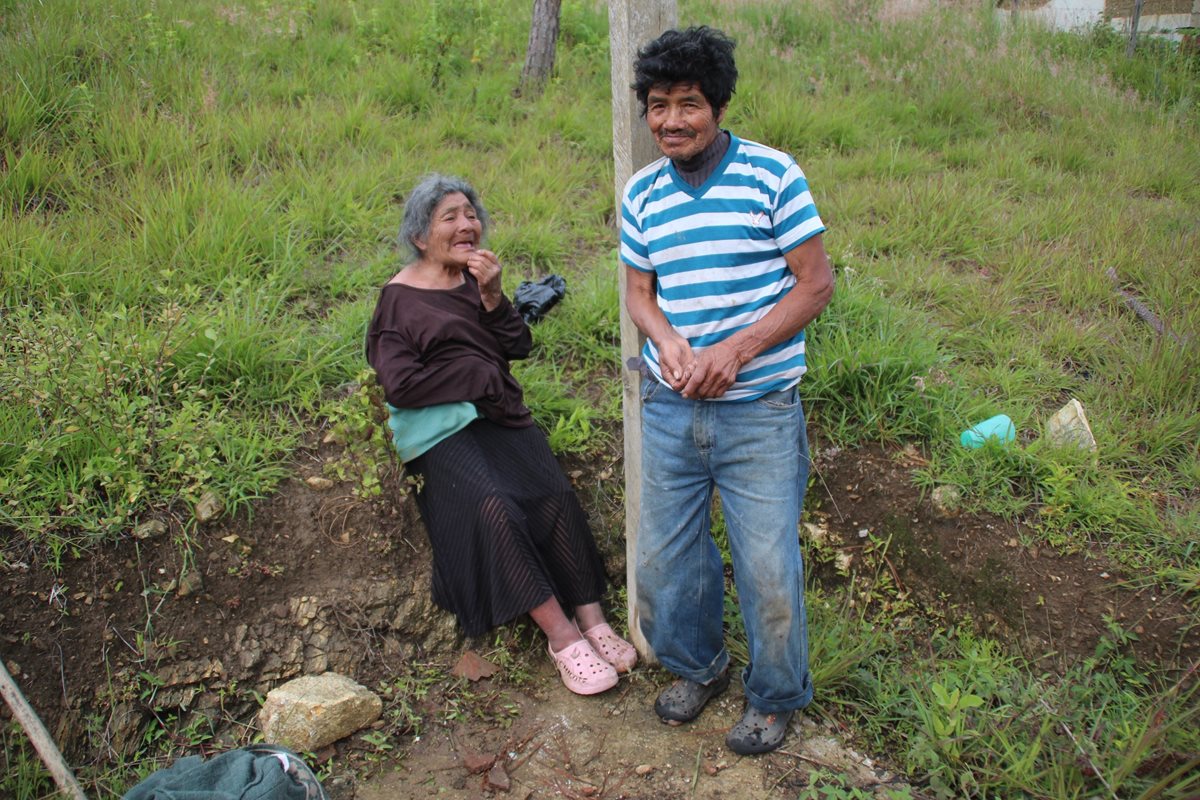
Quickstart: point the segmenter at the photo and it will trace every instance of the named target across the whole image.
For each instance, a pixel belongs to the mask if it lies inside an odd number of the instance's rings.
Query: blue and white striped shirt
[[[669,323],[699,352],[763,318],[797,282],[783,255],[825,228],[815,208],[804,174],[790,156],[760,144],[732,136],[726,154],[710,178],[702,186],[693,188],[680,178],[668,158],[660,158],[633,175],[623,191],[620,259],[632,268],[657,275],[657,303]],[[733,385],[719,400],[744,401],[796,385],[806,370],[804,331],[763,352],[741,368]],[[652,373],[663,384],[656,347],[648,339],[642,354]]]

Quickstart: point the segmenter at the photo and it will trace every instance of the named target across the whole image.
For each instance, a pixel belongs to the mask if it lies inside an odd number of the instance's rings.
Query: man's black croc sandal
[[[703,684],[684,678],[678,679],[659,694],[655,704],[655,710],[662,721],[672,725],[690,721],[696,718],[710,699],[724,691],[729,683],[728,669],[710,683]]]
[[[726,738],[726,743],[729,748],[740,755],[749,755],[767,752],[777,749],[783,742],[786,736],[789,722],[793,714],[792,710],[770,713],[761,711],[747,704],[743,717],[730,731]]]

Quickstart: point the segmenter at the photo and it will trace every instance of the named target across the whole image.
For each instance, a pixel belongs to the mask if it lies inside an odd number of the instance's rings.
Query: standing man
[[[708,700],[727,688],[729,656],[723,641],[723,565],[709,528],[714,489],[720,493],[751,660],[742,674],[747,703],[742,719],[727,733],[726,744],[739,755],[766,752],[782,745],[792,713],[812,700],[798,524],[810,466],[805,423],[797,386],[806,369],[804,327],[822,311],[833,293],[833,277],[820,235],[824,231],[802,172],[790,156],[719,128],[737,81],[733,41],[715,29],[669,30],[637,53],[634,88],[650,131],[664,156],[633,175],[623,193],[620,255],[627,272],[627,309],[648,340],[642,354],[650,374],[643,379],[643,477],[637,553],[637,594],[642,630],[659,661],[679,678],[659,695],[654,708],[664,722],[679,724],[696,718]]]

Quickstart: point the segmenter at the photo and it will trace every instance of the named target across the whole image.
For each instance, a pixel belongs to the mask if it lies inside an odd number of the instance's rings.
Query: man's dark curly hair
[[[648,94],[654,86],[695,82],[711,105],[715,114],[728,103],[735,89],[737,74],[733,53],[736,43],[722,32],[705,26],[697,26],[681,30],[669,30],[639,50],[634,65],[634,82],[632,86],[640,103],[642,116],[646,115]]]

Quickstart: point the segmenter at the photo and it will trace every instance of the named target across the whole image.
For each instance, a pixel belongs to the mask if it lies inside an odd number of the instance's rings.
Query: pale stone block
[[[932,493],[932,503],[936,512],[939,516],[946,517],[954,516],[960,508],[962,499],[961,492],[957,487],[950,485],[942,485],[935,488]]]
[[[1092,451],[1097,450],[1097,444],[1089,425],[1082,405],[1077,399],[1073,398],[1051,417],[1046,424],[1046,432],[1049,439],[1059,446],[1074,445]]]
[[[349,678],[332,672],[317,676],[307,676],[295,679],[269,692],[258,717],[265,742],[283,745],[299,752],[314,751],[345,737],[375,722],[382,714],[382,700],[372,692]]]

